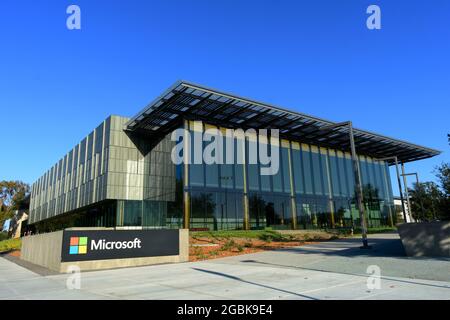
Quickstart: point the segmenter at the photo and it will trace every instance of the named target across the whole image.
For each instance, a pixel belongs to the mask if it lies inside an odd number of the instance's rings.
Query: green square
[[[87,242],[88,238],[86,237],[80,237],[79,240],[79,245],[87,245]]]

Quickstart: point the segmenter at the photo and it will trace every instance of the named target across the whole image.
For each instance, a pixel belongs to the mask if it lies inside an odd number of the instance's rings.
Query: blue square
[[[70,246],[69,254],[78,254],[78,246]]]

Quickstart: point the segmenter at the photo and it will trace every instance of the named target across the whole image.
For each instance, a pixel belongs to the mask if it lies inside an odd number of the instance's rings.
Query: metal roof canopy
[[[320,127],[336,123],[330,121],[300,113],[291,111],[268,104],[226,93],[184,81],[178,81],[161,95],[130,120],[125,126],[124,130],[133,133],[138,133],[151,136],[165,134],[169,132],[179,125],[183,119],[200,120],[211,124],[230,128],[279,129],[280,137],[292,140],[344,151],[350,150],[348,129],[344,127],[331,130],[319,131]],[[440,151],[366,131],[354,128],[355,145],[358,153],[376,158],[383,158],[395,156],[403,163],[432,157],[441,153]],[[394,164],[390,160],[389,164]]]

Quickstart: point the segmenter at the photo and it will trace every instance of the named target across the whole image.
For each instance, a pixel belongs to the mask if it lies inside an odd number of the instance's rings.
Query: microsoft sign
[[[81,230],[65,230],[63,236],[63,243],[61,257],[61,262],[113,259],[162,256],[179,255],[179,234],[178,230]]]
[[[142,241],[138,238],[133,239],[135,240],[129,241],[112,241],[108,242],[104,239],[98,240],[97,242],[92,240],[91,245],[91,250],[104,250],[125,249],[130,249],[141,248],[141,243]]]
[[[90,250],[105,250],[124,249],[128,249],[141,248],[141,243],[142,241],[138,238],[133,239],[135,240],[129,241],[106,241],[105,239],[101,239],[97,241],[93,240],[90,244]],[[87,254],[88,246],[88,237],[71,237],[70,240],[69,254]]]

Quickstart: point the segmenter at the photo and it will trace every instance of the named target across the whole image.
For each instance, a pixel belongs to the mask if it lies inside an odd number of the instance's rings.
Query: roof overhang
[[[320,130],[321,127],[336,123],[334,122],[277,107],[269,104],[256,101],[184,81],[178,81],[161,95],[130,120],[125,126],[124,130],[133,133],[153,136],[166,134],[182,123],[183,119],[196,120],[229,128],[279,129],[281,137],[292,140],[345,151],[350,149],[347,127],[342,127],[331,130]],[[432,157],[440,154],[440,151],[367,131],[354,128],[355,145],[358,153],[377,158],[386,158],[396,156],[400,162],[408,162]],[[394,162],[389,160],[390,165]]]

